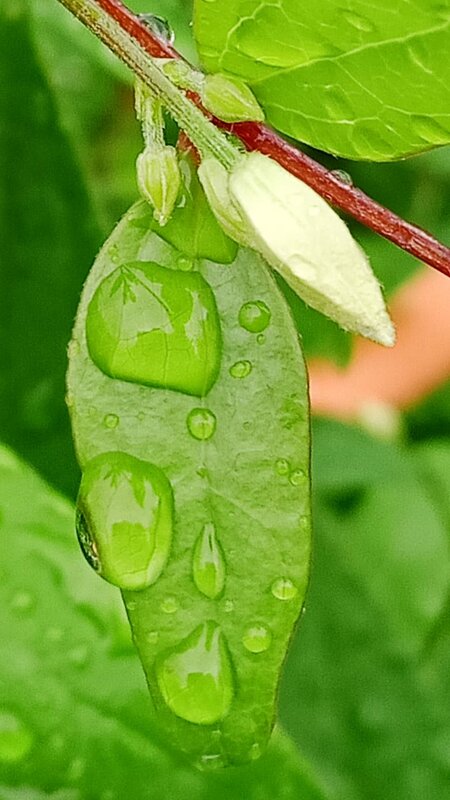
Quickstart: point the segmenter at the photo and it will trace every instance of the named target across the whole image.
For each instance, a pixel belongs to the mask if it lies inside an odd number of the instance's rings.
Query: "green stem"
[[[169,78],[157,63],[126,30],[121,27],[95,0],[58,0],[100,38],[161,100],[178,124],[186,133],[202,156],[213,155],[226,169],[231,169],[240,157],[239,151],[235,148],[226,135],[219,130],[204,115]]]

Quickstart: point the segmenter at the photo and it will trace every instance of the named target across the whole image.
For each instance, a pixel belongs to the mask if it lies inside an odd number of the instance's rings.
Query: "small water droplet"
[[[289,479],[290,483],[294,486],[299,486],[307,482],[307,476],[303,469],[294,469],[290,474]]]
[[[111,413],[104,416],[103,421],[104,426],[109,429],[114,429],[118,426],[119,422],[119,417],[115,414]]]
[[[350,11],[344,10],[342,13],[343,18],[345,19],[347,23],[357,30],[363,32],[373,32],[375,28],[374,24],[367,18],[363,16],[356,13]]]
[[[250,361],[245,360],[235,362],[230,368],[229,371],[232,377],[241,379],[247,377],[251,373],[252,369],[252,365]]]
[[[245,421],[243,424],[243,428],[247,431],[251,429],[252,425],[250,421]]]
[[[259,300],[245,303],[241,308],[239,312],[239,324],[246,330],[252,333],[259,333],[265,330],[270,323],[271,317],[271,312],[265,302]]]
[[[204,479],[207,478],[208,474],[208,472],[206,466],[202,465],[201,465],[197,468],[197,472],[198,476]]]
[[[335,170],[331,170],[330,175],[336,179],[342,184],[349,186],[353,186],[353,180],[350,174],[344,170],[339,169]]]
[[[175,596],[168,596],[161,601],[160,607],[162,612],[168,614],[172,614],[176,613],[179,607],[178,601]]]
[[[159,689],[169,708],[178,716],[190,722],[203,725],[210,725],[225,717],[229,710],[234,694],[233,676],[231,662],[226,641],[218,625],[213,621],[207,621],[194,629],[192,633],[177,646],[161,656],[156,665],[156,673]]]
[[[16,594],[12,599],[11,604],[11,608],[15,611],[22,613],[27,613],[34,607],[35,603],[35,598],[29,592],[21,591]]]
[[[203,408],[193,408],[189,414],[187,420],[187,424],[189,432],[194,438],[202,441],[210,439],[214,434],[216,427],[216,417],[209,409]]]
[[[0,763],[9,764],[17,763],[24,760],[29,753],[32,747],[34,738],[30,731],[21,720],[11,713],[4,712],[0,714]]]
[[[159,638],[159,632],[157,631],[152,631],[147,634],[146,638],[149,643],[153,645],[154,645],[158,642]]]
[[[120,259],[120,252],[119,248],[117,244],[113,244],[108,250],[108,256],[112,263],[117,264],[119,263]]]
[[[295,585],[290,579],[281,577],[277,579],[272,583],[271,588],[272,595],[277,599],[284,601],[290,600],[296,597],[298,593],[298,589]]]
[[[263,334],[259,334],[258,336],[257,334],[256,340],[258,345],[262,345],[265,343],[266,339],[265,335]]]
[[[79,542],[88,564],[106,580],[122,589],[139,590],[154,583],[159,576],[168,558],[171,543],[173,520],[173,499],[171,487],[163,472],[158,467],[120,452],[108,452],[94,458],[85,467],[78,496],[76,524]]]
[[[150,13],[143,13],[138,15],[141,22],[160,38],[166,41],[170,44],[173,44],[175,40],[175,34],[168,20],[162,16]]]
[[[194,581],[198,590],[207,597],[211,599],[217,598],[223,590],[225,583],[226,569],[225,564],[225,560],[222,549],[216,535],[215,526],[211,523],[207,523],[198,537],[194,547],[193,562],[192,568]]]
[[[255,625],[248,628],[242,638],[242,642],[245,648],[252,653],[258,654],[267,650],[270,646],[272,640],[272,636],[269,630],[265,627],[261,625]]]
[[[181,255],[177,257],[176,265],[179,270],[186,271],[192,271],[194,264],[194,260],[184,255]]]
[[[199,762],[197,762],[197,765],[200,770],[211,770],[223,768],[225,765],[225,761],[223,755],[220,753],[215,753],[213,754],[206,754],[202,755]],[[210,2],[213,0],[207,0]]]
[[[290,465],[288,460],[284,458],[281,458],[276,461],[275,466],[276,471],[278,475],[283,476],[288,475],[290,471]]]
[[[234,602],[231,600],[226,600],[224,604],[224,609],[226,613],[231,613],[234,609]]]

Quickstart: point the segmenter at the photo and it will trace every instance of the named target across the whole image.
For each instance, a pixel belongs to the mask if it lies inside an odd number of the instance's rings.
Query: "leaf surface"
[[[361,160],[388,160],[419,152],[450,141],[450,62],[448,55],[450,36],[450,3],[425,0],[419,4],[406,0],[384,0],[370,4],[360,0],[349,3],[332,0],[319,3],[300,3],[296,0],[273,2],[266,0],[195,0],[195,32],[202,62],[208,71],[226,71],[247,80],[272,125],[287,135],[331,153]]]

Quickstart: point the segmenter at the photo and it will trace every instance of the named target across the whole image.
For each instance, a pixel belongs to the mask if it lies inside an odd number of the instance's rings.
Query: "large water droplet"
[[[28,754],[33,744],[34,737],[24,723],[11,713],[5,712],[0,714],[0,763],[11,764],[22,761]]]
[[[214,599],[218,597],[223,590],[225,584],[226,570],[225,561],[222,549],[217,539],[216,535],[215,526],[211,523],[207,523],[198,537],[194,547],[193,564],[192,568],[194,581],[199,591],[210,599]]]
[[[86,324],[87,343],[91,358],[102,371],[111,377],[152,386],[177,390],[193,395],[202,396],[208,392],[216,379],[220,365],[221,347],[220,324],[214,296],[210,287],[198,272],[182,272],[166,268],[152,262],[135,262],[118,267],[100,283],[89,305]]]
[[[271,317],[271,312],[265,302],[261,301],[246,302],[241,308],[239,312],[239,323],[244,329],[252,333],[259,333],[265,330],[270,323]]]
[[[281,577],[277,579],[272,583],[271,588],[272,595],[277,599],[284,601],[290,600],[296,597],[298,593],[298,590],[294,583],[288,578]]]
[[[247,377],[250,373],[252,369],[252,363],[247,360],[238,361],[231,366],[229,371],[231,376],[235,378],[241,379]]]
[[[267,650],[270,646],[272,640],[272,636],[269,630],[265,627],[261,625],[255,625],[248,628],[242,638],[242,642],[246,649],[252,653],[258,654]]]
[[[193,408],[189,414],[187,420],[187,424],[189,432],[195,439],[202,440],[209,440],[213,435],[216,428],[216,417],[209,409],[203,408]]]
[[[82,550],[89,564],[106,580],[123,589],[136,590],[143,589],[157,580],[168,558],[172,536],[173,514],[173,498],[170,484],[160,469],[153,465],[120,452],[109,452],[98,456],[88,463],[83,473],[77,505],[77,533]]]
[[[175,648],[162,655],[156,666],[156,672],[159,689],[169,708],[178,716],[193,723],[205,725],[212,724],[225,717],[230,708],[234,693],[232,666],[225,639],[218,625],[213,621],[207,621],[199,626]]]

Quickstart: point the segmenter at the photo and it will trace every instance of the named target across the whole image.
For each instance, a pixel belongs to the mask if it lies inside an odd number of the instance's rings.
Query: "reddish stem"
[[[215,124],[236,134],[249,150],[258,150],[274,159],[290,172],[306,183],[332,204],[352,216],[360,222],[450,278],[450,249],[421,228],[404,220],[372,199],[356,187],[348,184],[336,174],[289,144],[268,126],[261,123],[238,123],[231,126],[214,119]],[[129,10],[120,0],[97,0],[98,4],[152,56],[159,58],[181,58],[180,54],[168,43],[158,38],[138,15]],[[199,97],[191,94],[195,102],[201,107]]]

